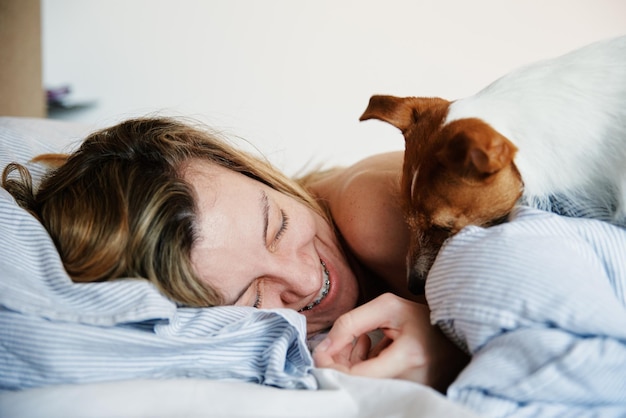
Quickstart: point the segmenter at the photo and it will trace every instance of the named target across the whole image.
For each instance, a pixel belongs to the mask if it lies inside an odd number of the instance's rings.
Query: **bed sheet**
[[[0,393],[0,416],[16,418],[100,418],[125,417],[132,418],[147,417],[156,418],[177,417],[250,417],[297,418],[302,417],[417,418],[440,418],[444,417],[479,418],[471,412],[450,401],[430,388],[405,381],[386,379],[372,379],[349,376],[335,371],[318,369],[315,373],[320,383],[321,390],[309,391],[280,389],[248,383],[193,379],[159,380],[133,380],[95,384],[55,386],[12,393]]]

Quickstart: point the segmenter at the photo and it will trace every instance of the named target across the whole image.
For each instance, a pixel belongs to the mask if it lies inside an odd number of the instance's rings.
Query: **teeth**
[[[318,298],[314,301],[308,305],[298,311],[299,312],[307,311],[311,309],[317,305],[325,298],[328,293],[330,288],[330,284],[329,273],[324,262],[320,260],[322,266],[323,276],[324,281],[321,289],[320,290]]]

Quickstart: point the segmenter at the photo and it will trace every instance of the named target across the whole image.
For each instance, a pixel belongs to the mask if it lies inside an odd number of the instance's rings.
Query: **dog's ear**
[[[359,119],[361,121],[372,119],[378,119],[391,124],[399,129],[403,132],[416,120],[414,111],[409,102],[412,98],[404,98],[386,95],[375,95],[370,98],[368,106]]]
[[[443,164],[457,170],[465,175],[473,174],[481,177],[495,173],[511,163],[517,150],[515,145],[489,125],[477,119],[463,119],[450,123],[442,132],[442,141],[443,145],[437,155]]]

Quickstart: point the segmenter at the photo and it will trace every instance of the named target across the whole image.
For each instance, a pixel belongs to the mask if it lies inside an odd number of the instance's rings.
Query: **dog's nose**
[[[421,274],[413,269],[410,269],[408,276],[408,287],[409,291],[415,295],[424,295],[425,291],[425,276]]]

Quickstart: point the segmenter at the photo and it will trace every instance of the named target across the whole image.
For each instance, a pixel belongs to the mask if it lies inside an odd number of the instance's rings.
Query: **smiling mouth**
[[[302,312],[307,311],[312,309],[320,303],[327,295],[329,293],[330,285],[329,273],[324,262],[325,261],[320,260],[322,266],[323,276],[323,284],[318,296],[313,302],[298,311],[298,312]]]

